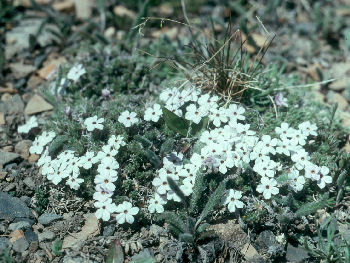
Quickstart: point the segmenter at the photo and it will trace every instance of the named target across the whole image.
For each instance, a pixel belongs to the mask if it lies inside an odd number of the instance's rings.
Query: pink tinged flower
[[[114,192],[115,188],[115,186],[113,182],[114,182],[118,179],[115,177],[110,176],[112,175],[106,174],[99,174],[95,177],[94,182],[95,184],[100,185],[101,185],[101,187],[109,191],[110,191]]]
[[[117,206],[113,203],[111,198],[104,200],[103,202],[99,201],[95,202],[94,205],[97,209],[98,208],[95,214],[98,219],[102,219],[103,221],[107,221],[110,219],[110,215],[115,212],[117,211]]]
[[[281,106],[288,107],[288,102],[287,98],[285,98],[282,92],[278,92],[274,97],[274,99],[276,106],[281,107]]]
[[[104,89],[102,89],[101,92],[102,97],[107,98],[109,98],[111,93],[110,94],[110,90],[106,88]]]
[[[257,186],[257,190],[259,193],[263,193],[264,198],[266,199],[270,199],[272,195],[275,195],[279,193],[279,189],[275,186],[277,186],[277,182],[275,179],[266,177],[262,177],[261,182],[262,183]]]
[[[113,193],[113,191],[110,191],[102,187],[102,185],[98,184],[100,185],[96,185],[95,189],[96,191],[93,195],[93,199],[101,202],[105,201],[107,199],[112,197]]]

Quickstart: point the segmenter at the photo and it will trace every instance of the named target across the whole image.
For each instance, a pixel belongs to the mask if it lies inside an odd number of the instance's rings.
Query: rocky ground
[[[29,21],[24,19],[8,24],[3,41],[7,60],[0,78],[0,169],[0,250],[4,249],[2,262],[62,262],[66,263],[81,262],[103,262],[114,239],[120,240],[127,258],[149,253],[154,255],[157,262],[172,262],[176,256],[178,246],[163,227],[152,225],[135,234],[116,228],[114,221],[101,225],[92,212],[92,203],[77,197],[74,193],[65,188],[55,188],[44,179],[35,163],[39,156],[29,153],[29,149],[38,131],[33,129],[29,135],[17,134],[17,126],[23,124],[30,116],[37,115],[41,128],[49,118],[53,108],[42,96],[40,89],[48,85],[50,78],[60,64],[70,60],[69,54],[59,52],[63,49],[57,45],[53,45],[55,36],[48,33],[43,34],[31,48],[28,34],[22,32],[35,32],[46,15],[40,11],[32,10],[26,1],[20,3],[17,12],[35,17]],[[276,54],[287,60],[288,72],[299,75],[301,84],[312,83],[315,98],[325,103],[332,104],[337,103],[344,126],[350,127],[350,62],[347,58],[350,52],[347,40],[338,35],[327,35],[313,39],[309,36],[318,29],[306,11],[287,11],[278,15],[279,23],[277,28],[271,21],[266,21],[266,27],[278,34],[266,59],[271,61],[276,58]],[[249,236],[241,229],[239,223],[233,220],[225,224],[217,224],[212,227],[220,235],[221,241],[214,246],[222,246],[226,254],[218,257],[216,262],[220,262],[229,255],[232,262],[269,262],[267,254],[273,251],[278,251],[284,249],[271,231],[264,231],[257,237],[255,247],[251,244]],[[286,251],[288,262],[305,262],[309,255],[301,248],[289,245]],[[55,1],[54,10],[69,15],[74,14],[74,1]],[[173,39],[183,29],[177,26],[165,28],[154,33],[155,38],[163,32]],[[334,11],[350,26],[350,13],[341,8],[347,1],[339,1],[339,8]],[[112,27],[105,30],[105,36],[116,40],[125,32]],[[135,16],[134,10],[116,9],[119,16]],[[218,6],[212,12],[218,16],[224,15],[227,10],[224,6]],[[172,9],[165,5],[159,11],[171,15]],[[257,46],[262,45],[261,34],[256,33],[255,38]],[[211,11],[204,6],[200,11],[206,13]],[[350,151],[349,140],[345,148]],[[152,251],[143,247],[153,247]],[[81,28],[82,24],[72,25]],[[335,38],[336,45],[332,42]]]

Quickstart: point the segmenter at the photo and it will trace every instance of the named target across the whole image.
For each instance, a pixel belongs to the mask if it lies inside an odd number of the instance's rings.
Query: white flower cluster
[[[38,127],[38,124],[37,117],[33,116],[29,118],[29,119],[24,125],[18,126],[18,133],[22,133],[25,134],[29,133],[31,129]]]
[[[88,151],[82,156],[78,157],[74,151],[70,150],[66,150],[60,153],[54,160],[48,154],[47,148],[38,161],[38,165],[42,167],[42,174],[49,180],[56,185],[66,178],[66,184],[77,191],[84,180],[79,177],[81,169],[89,170],[96,164],[98,174],[94,177],[95,189],[96,191],[93,196],[95,202],[94,204],[97,209],[96,213],[96,217],[106,221],[110,220],[110,215],[115,212],[119,213],[116,217],[118,223],[122,224],[126,222],[133,223],[134,219],[133,216],[137,214],[139,210],[137,207],[132,207],[132,203],[124,202],[117,206],[112,202],[113,193],[115,190],[115,183],[118,178],[118,174],[119,164],[115,158],[120,148],[125,145],[123,136],[119,136],[112,135],[108,141],[96,155],[93,151]],[[31,153],[41,154],[44,150],[44,147],[55,137],[54,133],[43,132],[43,134],[36,139],[33,145],[30,149]],[[103,118],[98,119],[96,115],[83,121],[87,130],[92,131],[95,129],[103,129]]]
[[[329,169],[324,166],[320,167],[310,162],[310,157],[303,147],[309,136],[317,136],[317,126],[308,121],[301,123],[297,129],[292,128],[286,123],[282,123],[281,127],[276,127],[276,132],[280,138],[273,138],[269,135],[256,136],[255,132],[250,129],[250,124],[245,122],[245,110],[241,105],[231,104],[226,107],[220,105],[219,97],[207,94],[201,95],[198,90],[190,89],[180,91],[175,88],[166,90],[160,95],[160,99],[165,103],[165,107],[179,116],[183,116],[188,120],[198,124],[204,116],[208,116],[213,129],[204,131],[198,139],[204,146],[199,153],[194,153],[190,158],[190,163],[182,164],[174,163],[166,160],[163,167],[158,171],[158,175],[153,181],[153,185],[156,189],[156,195],[150,202],[148,209],[152,213],[157,212],[161,214],[164,210],[163,206],[169,199],[179,203],[180,199],[170,188],[166,177],[171,177],[179,186],[186,196],[191,194],[197,172],[202,167],[211,172],[225,174],[232,168],[239,168],[243,170],[250,166],[260,179],[260,183],[255,190],[262,194],[265,199],[270,199],[272,195],[277,195],[281,186],[286,184],[277,182],[277,177],[283,173],[279,171],[288,171],[288,185],[295,191],[301,191],[307,178],[315,181],[320,188],[324,188],[326,184],[331,183],[333,178],[329,175]],[[242,196],[242,192],[230,189],[224,202],[228,207],[229,211],[234,212],[236,208],[243,208],[243,203],[239,200]],[[290,157],[290,162],[278,163],[280,157],[275,155],[284,155]]]

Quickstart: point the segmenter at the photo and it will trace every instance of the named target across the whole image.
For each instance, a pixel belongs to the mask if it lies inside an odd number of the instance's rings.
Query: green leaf
[[[209,117],[204,117],[198,124],[192,123],[191,122],[190,129],[190,134],[196,137],[198,137],[200,135],[202,131],[206,129],[207,126],[209,121]]]
[[[187,135],[190,123],[189,121],[178,116],[164,107],[162,109],[165,122],[168,127],[172,130],[186,137],[187,137]]]
[[[227,181],[225,180],[221,182],[215,191],[209,198],[198,220],[196,224],[198,226],[202,220],[203,220],[214,210],[215,206],[216,206],[220,203],[221,199],[222,196],[225,191],[226,183]]]
[[[179,240],[190,244],[194,243],[194,238],[192,234],[188,233],[184,233],[179,235]]]
[[[124,261],[124,253],[119,240],[117,239],[116,239],[109,249],[108,254],[106,259],[106,263],[123,263]]]
[[[158,216],[159,219],[163,219],[164,220],[169,224],[176,229],[180,231],[180,233],[184,233],[186,232],[186,228],[185,224],[180,216],[179,216],[173,212],[170,212],[166,211],[159,215]]]
[[[204,175],[202,169],[199,169],[196,176],[192,194],[191,196],[190,205],[190,211],[192,214],[197,206],[198,202],[202,195],[203,188],[204,182]]]
[[[318,210],[323,208],[331,206],[334,202],[334,200],[333,198],[329,198],[329,194],[327,192],[320,200],[309,203],[307,203],[302,206],[296,211],[295,215],[297,218],[300,217],[309,215],[314,213]]]
[[[179,187],[175,181],[169,176],[168,175],[167,180],[169,184],[169,186],[171,189],[173,191],[178,195],[186,208],[188,207],[188,204],[187,199],[185,195],[181,189]]]
[[[337,180],[337,187],[340,188],[342,187],[346,178],[347,172],[347,170],[343,170],[339,176]]]
[[[150,162],[154,167],[159,168],[161,167],[161,161],[159,157],[151,150],[147,149],[146,151],[145,149],[145,153]]]
[[[289,181],[289,177],[288,174],[282,174],[276,178],[276,181],[280,184],[281,184],[285,183]]]
[[[64,135],[59,135],[52,141],[49,147],[49,154],[52,156],[54,156],[58,154],[63,148],[68,141],[68,137]]]

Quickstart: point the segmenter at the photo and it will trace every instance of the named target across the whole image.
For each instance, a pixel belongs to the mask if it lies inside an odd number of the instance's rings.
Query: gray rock
[[[4,237],[0,237],[0,250],[7,248],[9,248],[11,244],[9,240],[9,238]]]
[[[307,251],[300,247],[295,247],[290,244],[288,244],[287,248],[287,252],[286,257],[289,262],[297,263],[301,263],[306,261],[307,258],[309,258]]]
[[[112,224],[105,226],[103,229],[103,236],[108,237],[106,236],[111,236],[113,235],[115,230],[115,225],[113,224]]]
[[[0,112],[2,112],[6,114],[6,115],[15,114],[22,114],[24,110],[24,104],[20,96],[21,95],[15,94],[17,95],[12,96],[12,98],[4,102],[0,102]]]
[[[268,230],[264,230],[266,231],[261,232],[256,242],[258,246],[258,250],[267,250],[268,253],[275,256],[284,254],[284,249],[281,244],[278,243],[275,236],[272,231]]]
[[[20,199],[22,201],[27,205],[29,206],[31,202],[31,198],[27,196],[21,196]]]
[[[15,219],[16,218],[34,218],[33,214],[26,204],[18,198],[12,196],[6,193],[0,191],[0,219],[3,219],[11,221]]]
[[[21,238],[17,240],[13,243],[12,249],[17,252],[21,253],[27,250],[29,246],[29,245],[28,241],[24,238]]]
[[[42,214],[38,219],[38,222],[43,225],[50,225],[52,222],[60,220],[63,218],[61,215],[58,215],[54,213],[46,213]]]
[[[36,188],[36,184],[35,183],[31,177],[26,177],[23,181],[23,182],[27,187],[31,189],[35,189]]]
[[[38,236],[38,238],[39,242],[46,241],[52,241],[55,237],[55,233],[49,230],[45,230],[43,233],[39,233]]]
[[[38,241],[38,237],[36,233],[33,230],[29,229],[24,233],[25,235],[25,237],[28,242],[36,242]]]
[[[15,160],[20,157],[20,155],[15,153],[9,152],[0,151],[0,166],[4,166],[6,164]]]
[[[11,231],[18,230],[25,230],[30,228],[31,226],[31,224],[29,222],[25,221],[21,221],[19,222],[10,224],[9,227],[9,228]]]

